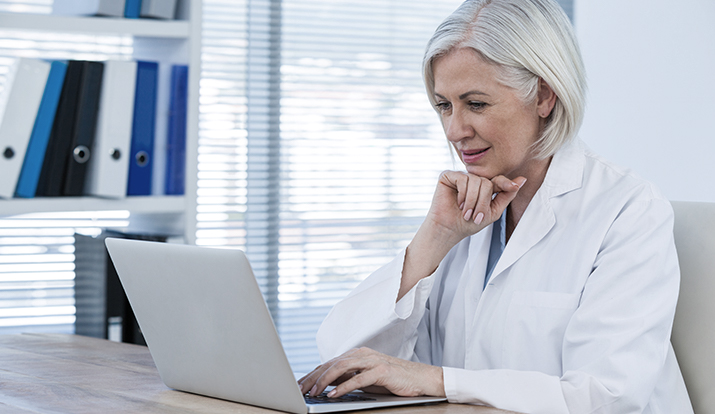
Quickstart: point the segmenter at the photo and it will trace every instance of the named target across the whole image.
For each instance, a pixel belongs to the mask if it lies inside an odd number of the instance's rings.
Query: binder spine
[[[87,170],[88,162],[92,156],[92,149],[95,137],[97,118],[101,89],[104,64],[100,62],[83,62],[84,69],[80,86],[75,123],[70,150],[67,156],[67,168],[63,190],[63,196],[81,196],[84,191],[84,184]]]
[[[50,71],[33,129],[28,148],[20,175],[15,195],[18,197],[31,198],[35,196],[39,178],[52,127],[54,121],[67,68],[67,62],[55,61],[51,63]]]
[[[137,66],[137,72],[133,121],[132,128],[132,138],[128,181],[127,186],[127,195],[151,195],[152,179],[154,137],[156,114],[156,100],[158,64],[154,62],[138,61]]]
[[[44,159],[36,194],[38,196],[60,196],[64,185],[67,161],[74,132],[78,98],[84,64],[80,61],[69,61],[56,114]]]
[[[50,64],[36,59],[27,59],[21,58],[13,65],[9,78],[11,78],[3,94],[0,112],[0,178],[0,197],[9,198],[14,196],[34,125],[50,70]]]
[[[133,110],[135,95],[137,64],[133,61],[107,61],[105,65],[98,117],[97,131],[95,139],[93,155],[90,159],[85,186],[85,193],[103,197],[120,198],[126,196],[132,126]]]
[[[175,65],[172,67],[171,82],[171,90],[167,145],[167,163],[165,193],[168,195],[184,195],[186,144],[186,122],[187,110],[188,66],[184,65]]]
[[[126,0],[124,12],[124,17],[129,18],[139,18],[141,13],[142,4],[142,0]]]

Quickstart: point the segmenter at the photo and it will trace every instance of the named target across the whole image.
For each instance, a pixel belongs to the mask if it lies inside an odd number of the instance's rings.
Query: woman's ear
[[[547,118],[551,113],[555,105],[557,97],[551,87],[540,77],[539,81],[537,99],[537,112],[540,118]]]

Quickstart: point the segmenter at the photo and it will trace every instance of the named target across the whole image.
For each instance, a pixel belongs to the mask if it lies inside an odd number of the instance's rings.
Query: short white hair
[[[586,80],[584,67],[579,48],[571,23],[562,8],[553,0],[467,0],[440,25],[428,43],[423,62],[423,75],[429,99],[435,106],[433,64],[435,58],[445,55],[456,48],[466,47],[472,49],[488,62],[495,65],[499,74],[501,83],[518,91],[524,102],[533,102],[537,97],[539,79],[543,79],[557,95],[556,103],[548,119],[542,135],[536,142],[537,157],[547,158],[575,137],[581,125],[585,108]]]

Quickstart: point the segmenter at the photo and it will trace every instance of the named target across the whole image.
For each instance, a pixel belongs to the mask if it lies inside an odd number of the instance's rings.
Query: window
[[[294,370],[307,371],[319,362],[314,340],[317,328],[331,306],[374,270],[392,259],[410,240],[427,211],[439,172],[454,166],[437,117],[427,100],[421,78],[421,59],[427,41],[440,21],[458,5],[459,1],[371,1],[299,0],[234,2],[204,1],[204,51],[201,99],[197,245],[235,246],[246,250],[267,299]]]

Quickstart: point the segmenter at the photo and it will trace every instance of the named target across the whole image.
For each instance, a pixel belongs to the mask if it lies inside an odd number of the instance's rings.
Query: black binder
[[[165,242],[168,237],[163,235],[149,235],[126,233],[109,230],[105,230],[98,236],[94,237],[75,234],[75,299],[76,313],[75,334],[100,338],[120,340],[124,342],[146,345],[130,304],[125,294],[113,264],[107,252],[104,241],[108,237]]]
[[[36,196],[61,196],[64,184],[67,161],[67,155],[70,149],[74,132],[78,98],[84,64],[80,61],[69,61],[57,110],[52,128],[41,171],[36,192]]]
[[[65,179],[63,190],[63,196],[79,196],[83,195],[85,179],[95,137],[104,65],[100,62],[82,62],[83,67],[81,81],[79,87],[75,124],[72,137],[72,142],[67,155]]]

